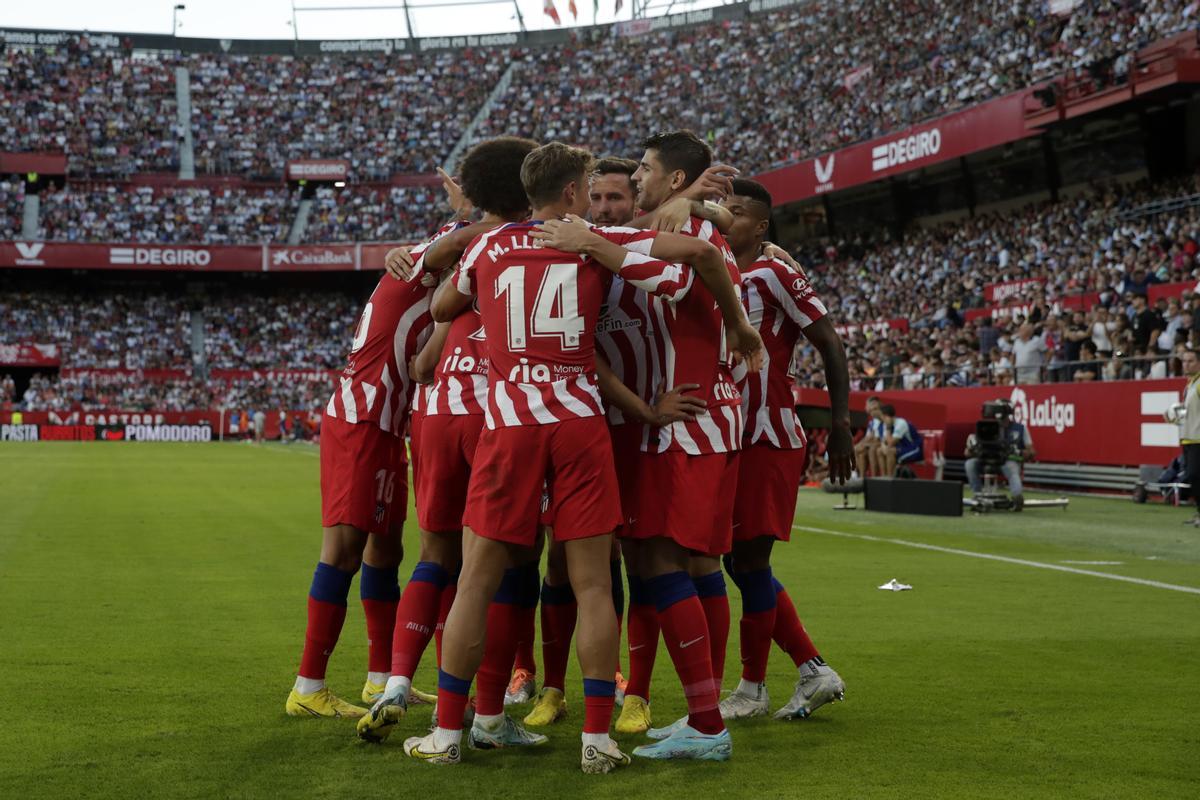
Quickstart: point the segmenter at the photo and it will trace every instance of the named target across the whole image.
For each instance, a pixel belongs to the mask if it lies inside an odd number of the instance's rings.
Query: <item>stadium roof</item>
[[[32,28],[170,34],[186,37],[252,39],[334,39],[431,37],[560,28],[544,10],[545,0],[253,0],[124,0],[118,3],[97,3],[92,0],[45,0],[39,3],[5,3],[0,6],[0,28]],[[679,13],[730,4],[730,0],[620,0],[622,8],[616,12],[617,0],[553,0],[563,27],[609,23],[620,20]],[[578,12],[577,20],[569,11],[572,1]]]

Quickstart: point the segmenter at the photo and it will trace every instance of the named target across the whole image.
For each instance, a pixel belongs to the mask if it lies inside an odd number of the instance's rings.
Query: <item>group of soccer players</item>
[[[320,444],[324,539],[309,593],[305,647],[286,710],[291,715],[356,718],[359,737],[381,743],[422,694],[411,687],[414,672],[431,639],[437,640],[438,680],[434,728],[403,743],[406,755],[438,765],[460,761],[464,725],[472,749],[538,745],[547,738],[527,729],[555,723],[566,715],[565,670],[573,637],[583,678],[582,770],[601,774],[631,762],[610,737],[615,704],[623,701],[617,732],[647,733],[652,741],[632,750],[642,758],[728,760],[733,749],[725,721],[769,713],[765,669],[773,640],[792,657],[800,673],[795,692],[776,718],[802,718],[844,693],[844,683],[821,659],[769,564],[773,543],[789,539],[804,462],[805,434],[795,415],[788,366],[801,334],[823,357],[833,412],[827,449],[832,479],[847,479],[854,465],[844,350],[801,268],[766,240],[772,199],[764,187],[713,164],[709,146],[687,130],[650,136],[640,161],[600,159],[579,148],[505,136],[479,143],[462,160],[458,183],[443,175],[458,218],[419,246],[390,251],[385,275],[363,310],[347,364],[328,403]],[[362,708],[338,698],[324,685],[325,668],[343,625],[351,580],[358,571],[370,651]],[[682,685],[688,714],[668,726],[651,728],[650,683],[661,636]],[[723,567],[742,594],[741,681],[732,694],[720,699],[730,619]],[[421,539],[419,559],[402,595],[398,578],[409,466],[407,434]],[[540,599],[544,676],[535,706],[522,725],[505,712],[505,700],[531,699],[533,627]],[[619,671],[623,559],[628,580],[628,676]],[[541,550],[549,542],[545,582],[539,575]]]

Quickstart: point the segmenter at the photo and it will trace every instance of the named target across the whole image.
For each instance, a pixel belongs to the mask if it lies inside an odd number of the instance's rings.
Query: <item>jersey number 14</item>
[[[525,351],[530,337],[558,337],[562,351],[578,350],[586,321],[579,315],[577,281],[578,264],[549,264],[543,275],[533,305],[532,313],[526,313],[526,266],[515,265],[507,267],[496,277],[496,299],[503,297],[506,308],[508,349],[513,352]]]

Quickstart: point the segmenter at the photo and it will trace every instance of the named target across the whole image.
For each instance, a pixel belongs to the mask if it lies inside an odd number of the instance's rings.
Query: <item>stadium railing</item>
[[[1074,376],[1083,371],[1094,371],[1096,375],[1090,382],[1178,377],[1182,375],[1174,367],[1175,355],[1161,354],[1147,357],[1132,356],[1050,363],[1039,366],[1008,366],[1000,368],[990,364],[975,368],[965,375],[963,369],[949,369],[921,372],[915,382],[912,373],[880,373],[856,378],[860,384],[871,384],[875,389],[888,390],[970,387],[974,386],[1055,383],[1083,382]],[[1019,370],[1021,381],[1014,380]],[[861,386],[866,390],[872,386]]]

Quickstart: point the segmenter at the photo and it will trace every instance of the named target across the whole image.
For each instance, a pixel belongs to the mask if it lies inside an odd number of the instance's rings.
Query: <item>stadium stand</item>
[[[341,189],[322,187],[316,190],[304,237],[305,242],[319,243],[353,241],[403,241],[420,239],[439,227],[450,216],[450,211],[443,201],[443,193],[440,187],[420,186],[358,186]]]
[[[707,25],[631,38],[609,37],[569,50],[523,52],[513,82],[477,134],[482,137],[504,133],[577,142],[604,152],[633,153],[646,132],[688,126],[707,137],[721,159],[753,173],[964,107],[1075,68],[1116,61],[1136,47],[1195,24],[1195,4],[1166,2],[1084,4],[1067,18],[1051,13],[1045,1],[944,3],[937,0],[821,2],[727,23],[719,31]],[[656,101],[664,94],[696,99],[680,109]]]
[[[450,53],[390,57],[192,56],[184,61],[190,72],[197,172],[278,179],[288,158],[344,158],[350,162],[352,179],[360,181],[388,180],[393,173],[433,173],[453,147],[501,73],[506,53],[481,49]]]
[[[14,239],[19,237],[22,230],[25,194],[25,181],[17,180],[0,179],[0,239]]]
[[[113,183],[72,183],[61,190],[43,192],[39,218],[41,238],[48,240],[77,241],[124,241],[173,243],[244,244],[285,240],[297,201],[280,185],[253,190],[237,187],[141,186]]]
[[[206,306],[204,313],[206,323],[204,339],[206,361],[211,368],[270,368],[331,369],[343,367],[360,309],[358,301],[346,292],[317,296],[310,292],[278,292],[266,296],[246,295],[220,298]]]
[[[172,56],[132,57],[128,54],[92,50],[87,35],[74,36],[65,47],[53,49],[7,48],[0,52],[0,151],[54,151],[67,153],[71,175],[81,177],[120,177],[139,172],[177,171],[181,132],[178,124]]]
[[[860,242],[843,242],[804,254],[806,263],[827,301],[847,323],[903,318],[912,326],[907,331],[891,330],[882,337],[863,327],[846,331],[846,345],[852,359],[852,375],[861,389],[916,388],[1013,382],[1012,343],[1023,320],[1035,323],[1046,344],[1045,358],[1021,381],[1105,379],[1144,377],[1168,368],[1158,357],[1176,350],[1175,335],[1200,343],[1194,295],[1176,301],[1160,300],[1161,336],[1152,341],[1134,331],[1134,295],[1146,296],[1149,285],[1187,281],[1200,263],[1200,175],[1156,187],[1145,184],[1101,186],[1089,194],[1011,212],[959,221],[912,232],[903,243],[866,247]],[[1044,280],[1006,303],[1012,313],[997,316],[994,333],[981,337],[982,319],[966,322],[963,311],[985,308],[984,286],[1022,279]],[[794,366],[802,381],[819,383],[821,367],[813,352],[805,349]],[[1141,215],[1132,214],[1152,201],[1181,200],[1173,211]],[[1099,361],[1089,365],[1075,363],[1085,358]]]

